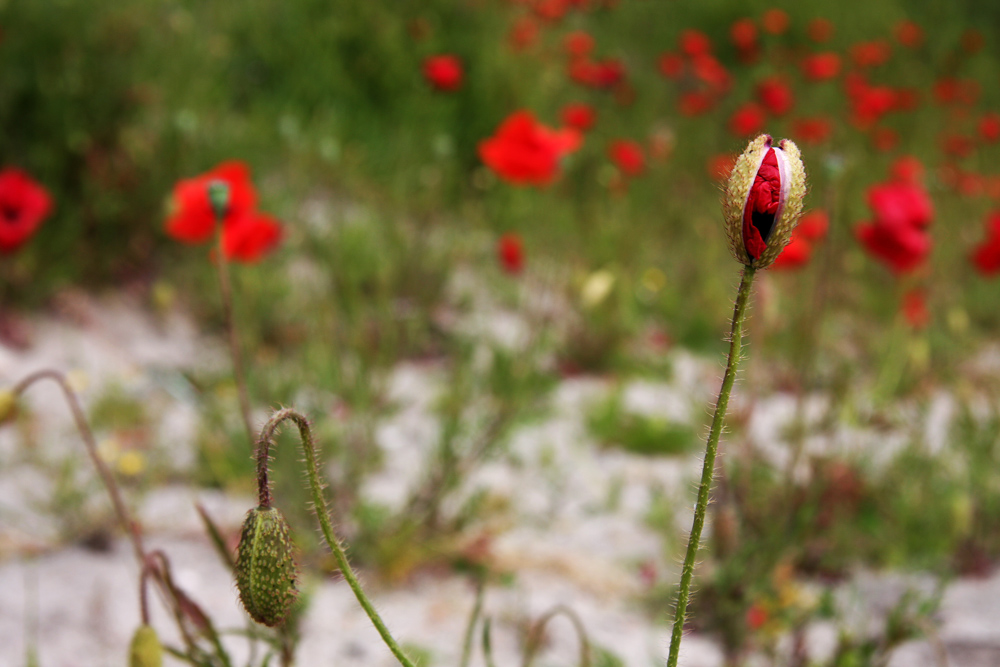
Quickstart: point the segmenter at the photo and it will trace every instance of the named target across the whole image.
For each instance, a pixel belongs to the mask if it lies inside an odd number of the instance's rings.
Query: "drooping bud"
[[[129,667],[162,667],[162,648],[155,630],[151,626],[143,624],[139,627],[132,638],[129,650]]]
[[[230,186],[226,181],[219,179],[214,179],[208,185],[208,193],[209,201],[215,214],[220,221],[226,216],[229,209],[230,197]]]
[[[745,265],[763,269],[771,265],[791,238],[792,231],[798,223],[806,190],[805,171],[798,148],[789,140],[781,140],[776,147],[770,135],[762,135],[751,141],[742,155],[737,159],[724,191],[723,208],[727,235],[732,256]]]
[[[283,623],[297,595],[295,566],[288,524],[277,508],[260,506],[250,511],[245,519],[238,548],[235,572],[237,585],[241,601],[248,614],[257,622],[273,627]]]

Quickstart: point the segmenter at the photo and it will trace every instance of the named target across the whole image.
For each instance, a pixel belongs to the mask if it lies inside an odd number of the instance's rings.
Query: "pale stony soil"
[[[491,527],[493,562],[514,574],[511,585],[488,588],[483,612],[493,619],[497,665],[518,665],[517,629],[559,603],[576,610],[596,643],[613,651],[630,667],[662,664],[668,640],[667,610],[652,618],[635,601],[647,587],[650,569],[662,581],[673,581],[678,569],[660,534],[646,524],[650,498],[663,493],[681,508],[690,506],[701,456],[650,459],[598,448],[584,429],[585,411],[611,388],[603,379],[574,379],[563,382],[553,395],[548,419],[518,429],[505,456],[484,463],[468,477],[459,497],[480,491],[503,501],[517,520]],[[24,459],[17,431],[0,429],[0,667],[23,665],[27,638],[36,636],[42,667],[100,667],[124,664],[126,644],[138,621],[137,570],[127,543],[116,539],[105,552],[59,545],[59,522],[42,504],[53,483],[37,462]],[[125,299],[110,301],[83,298],[72,313],[31,321],[33,347],[24,351],[0,347],[0,387],[44,366],[72,371],[86,401],[116,382],[152,405],[158,417],[157,448],[168,448],[179,471],[190,465],[198,417],[177,370],[226,357],[217,341],[205,340],[181,314],[154,318]],[[226,529],[235,531],[252,502],[179,484],[146,492],[137,508],[153,545],[169,553],[179,582],[223,628],[242,628],[246,622],[230,578],[204,536],[193,505],[200,500]],[[376,437],[386,454],[386,468],[366,481],[365,496],[392,507],[402,502],[407,488],[418,481],[438,427],[429,409],[442,379],[434,364],[405,364],[392,375],[389,393],[400,409],[378,426]],[[456,665],[474,593],[471,582],[463,574],[424,574],[392,590],[369,581],[376,604],[401,641],[431,650],[436,665]],[[299,654],[300,665],[390,665],[393,661],[342,581],[306,579],[312,595]],[[948,588],[941,608],[939,633],[954,666],[1000,665],[1000,573],[990,579],[954,581]],[[631,382],[625,388],[625,403],[632,410],[699,423],[718,382],[718,363],[674,352],[675,377],[670,384]],[[840,601],[862,633],[877,628],[885,612],[906,589],[933,587],[928,577],[860,574],[841,589]],[[775,395],[753,401],[737,396],[733,409],[751,409],[748,435],[781,466],[785,456],[780,433],[795,409],[790,397]],[[55,386],[40,385],[28,394],[32,409],[47,416],[37,423],[39,446],[52,456],[80,447]],[[575,664],[576,640],[567,622],[554,622],[544,664]],[[682,663],[690,667],[721,666],[721,653],[710,639],[692,635],[685,640]],[[928,667],[938,664],[931,644],[913,641],[896,651],[890,667]],[[950,399],[943,393],[926,414],[928,439],[933,447],[950,418]],[[831,651],[839,628],[819,623],[810,630],[810,649],[818,660]],[[845,433],[809,443],[816,450],[864,445],[866,433]],[[154,603],[154,623],[168,642],[176,641],[162,608]],[[226,639],[240,665],[247,655],[246,643],[237,636]],[[677,529],[688,528],[690,509],[677,512]],[[90,466],[82,459],[79,475],[91,480]],[[103,496],[97,490],[91,502],[102,508]],[[622,489],[618,502],[607,501],[614,489]],[[472,664],[485,664],[477,650]]]

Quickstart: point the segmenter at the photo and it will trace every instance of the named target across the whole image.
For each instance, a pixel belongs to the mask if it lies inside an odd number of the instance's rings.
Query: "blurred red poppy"
[[[738,137],[743,137],[757,134],[762,131],[766,120],[765,112],[757,103],[749,102],[744,104],[735,111],[730,118],[729,123],[729,128],[732,133]]]
[[[227,259],[248,263],[257,262],[278,245],[282,237],[282,226],[273,218],[266,215],[254,213],[248,213],[226,225],[223,230],[222,243],[222,249]]]
[[[774,35],[779,35],[785,32],[788,28],[790,24],[790,19],[787,13],[781,9],[773,8],[763,12],[761,19],[761,24],[764,31]]]
[[[1000,212],[991,213],[986,222],[986,235],[984,239],[973,251],[970,258],[977,271],[984,276],[990,276],[1000,273]]]
[[[700,31],[692,29],[685,29],[681,34],[679,40],[680,50],[690,57],[695,57],[711,53],[711,42],[707,35]]]
[[[924,33],[922,28],[914,22],[909,20],[903,20],[896,24],[894,28],[894,33],[900,44],[909,48],[917,48],[923,43],[924,37]]]
[[[807,27],[807,32],[810,39],[817,43],[824,43],[832,39],[835,29],[834,24],[828,19],[820,17],[812,20]]]
[[[596,113],[592,107],[583,103],[570,103],[563,107],[560,116],[564,125],[571,127],[584,132],[590,129],[593,125],[596,119]]]
[[[645,162],[644,154],[640,145],[636,141],[619,139],[612,142],[609,147],[608,152],[610,158],[624,175],[632,177],[637,176],[644,170]]]
[[[699,116],[711,110],[714,105],[714,101],[712,97],[706,93],[702,92],[688,92],[682,94],[679,100],[679,110],[682,115],[690,117]]]
[[[881,127],[875,127],[871,133],[871,139],[872,145],[877,151],[884,152],[892,151],[899,144],[899,136],[897,132],[891,128]]]
[[[539,29],[538,23],[532,16],[521,16],[514,24],[508,34],[508,42],[515,51],[522,51],[532,46],[537,40]]]
[[[0,173],[0,252],[9,253],[19,248],[30,239],[52,208],[52,201],[47,191],[23,171],[15,168],[5,168]]]
[[[593,50],[595,43],[594,38],[589,34],[583,31],[578,30],[568,33],[564,39],[564,47],[568,55],[573,58],[583,58],[589,55]]]
[[[767,111],[777,116],[782,116],[792,109],[794,105],[794,97],[790,88],[780,77],[772,76],[762,80],[757,84],[756,91],[757,98]]]
[[[229,202],[223,218],[223,224],[228,225],[253,210],[256,204],[256,192],[251,183],[249,167],[245,163],[237,161],[227,161],[209,172],[193,178],[182,180],[175,186],[169,205],[169,211],[165,229],[168,235],[181,242],[194,244],[208,241],[216,231],[216,214],[209,199],[208,186],[214,181],[223,181],[229,186]]]
[[[581,139],[580,132],[572,128],[554,130],[539,123],[530,111],[522,110],[514,113],[504,120],[494,136],[480,142],[478,151],[483,162],[503,178],[514,184],[543,186],[552,182],[558,173],[560,159],[580,147]]]
[[[853,113],[850,121],[859,128],[866,128],[877,122],[882,116],[894,109],[896,97],[894,90],[886,86],[870,86],[862,80],[856,80],[848,83],[849,88],[848,92]]]
[[[826,81],[834,78],[839,75],[841,64],[841,59],[839,54],[832,52],[822,52],[809,55],[803,59],[801,66],[804,76],[811,81]]]
[[[923,175],[924,168],[921,162],[913,156],[907,155],[898,157],[890,168],[890,173],[894,181],[905,183],[916,183],[920,181]]]
[[[659,71],[666,77],[674,80],[678,79],[683,75],[684,65],[684,60],[679,54],[667,52],[661,55],[658,61]]]
[[[512,274],[518,274],[523,270],[524,264],[524,249],[521,237],[513,233],[506,233],[499,238],[497,244],[497,256],[502,269],[506,272]]]
[[[597,88],[611,88],[623,80],[625,76],[625,66],[620,60],[610,59],[598,62],[582,59],[571,61],[569,68],[569,75],[571,79],[582,85]]]
[[[707,164],[707,168],[710,176],[716,181],[723,182],[727,180],[732,171],[738,156],[734,154],[726,153],[716,155],[710,158]]]
[[[730,73],[720,61],[710,54],[705,54],[693,58],[691,61],[691,67],[694,74],[699,80],[706,84],[716,92],[723,92],[730,87],[732,80]]]
[[[853,45],[850,50],[850,54],[853,61],[856,66],[862,68],[875,67],[885,64],[889,59],[891,55],[891,47],[887,41],[883,40],[872,40],[874,41],[860,42]]]
[[[982,116],[978,124],[978,132],[980,137],[987,142],[993,143],[1000,139],[1000,114],[993,112],[988,112]]]
[[[940,137],[941,147],[944,153],[950,156],[958,158],[965,158],[972,154],[974,147],[972,138],[962,135],[954,133],[945,133]]]
[[[449,54],[442,54],[428,57],[424,60],[423,71],[425,79],[437,90],[445,92],[451,92],[459,89],[463,81],[463,65],[457,56]]]
[[[905,319],[910,326],[916,329],[923,329],[930,323],[930,313],[927,307],[926,300],[926,294],[924,290],[919,288],[908,290],[902,297],[901,309]]]
[[[856,227],[857,238],[873,256],[883,262],[895,273],[907,273],[919,267],[930,252],[932,244],[926,229],[933,215],[933,207],[925,191],[919,185],[906,183],[887,183],[871,187],[869,191],[869,203],[874,213],[874,220]]]
[[[816,210],[803,214],[795,231],[800,237],[806,240],[815,242],[825,237],[828,231],[829,225],[829,218],[826,212],[822,210]]]
[[[797,228],[793,232],[791,239],[774,261],[769,268],[773,270],[793,270],[801,268],[808,264],[811,257],[812,247],[809,242],[800,236]]]
[[[734,22],[730,29],[730,37],[733,44],[739,51],[745,52],[754,50],[757,46],[757,29],[752,19],[748,18],[743,18]]]
[[[831,135],[833,125],[830,119],[823,117],[805,117],[794,120],[792,125],[795,138],[805,144],[820,144],[827,140]]]

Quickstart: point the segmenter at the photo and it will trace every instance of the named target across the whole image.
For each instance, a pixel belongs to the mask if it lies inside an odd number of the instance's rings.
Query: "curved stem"
[[[98,453],[95,439],[77,396],[62,373],[52,369],[45,369],[30,374],[21,380],[12,390],[15,395],[20,395],[36,382],[43,379],[51,379],[59,385],[71,410],[74,420],[88,453],[100,476],[111,498],[119,522],[125,530],[131,541],[137,560],[140,564],[145,562],[145,553],[138,524],[132,519],[122,498],[120,489],[112,473]]]
[[[354,593],[359,603],[394,656],[405,667],[415,667],[414,663],[407,657],[391,634],[365,593],[347,559],[345,552],[332,528],[318,472],[318,461],[309,421],[300,413],[293,409],[285,408],[274,413],[261,430],[256,453],[260,507],[269,508],[272,501],[267,472],[271,442],[278,427],[286,420],[294,422],[298,428],[305,459],[306,470],[312,497],[312,505],[326,542],[333,554],[341,573]]]
[[[548,611],[533,625],[526,642],[527,646],[521,667],[531,667],[535,656],[541,644],[542,634],[548,623],[556,616],[561,614],[567,617],[574,627],[579,639],[579,667],[589,667],[591,663],[590,658],[590,644],[586,630],[581,619],[571,608],[560,604]]]
[[[241,350],[234,320],[232,300],[232,292],[227,260],[223,246],[222,237],[223,221],[221,215],[217,226],[216,263],[222,301],[225,326],[240,406],[241,415],[250,443],[254,443],[254,431],[252,423],[250,402]]]
[[[695,562],[701,539],[713,476],[719,438],[741,355],[743,325],[756,268],[745,265],[735,305],[731,327],[729,355],[706,446],[706,451],[691,532],[689,538],[679,586],[675,615],[667,663],[667,667],[676,667],[682,638]]]

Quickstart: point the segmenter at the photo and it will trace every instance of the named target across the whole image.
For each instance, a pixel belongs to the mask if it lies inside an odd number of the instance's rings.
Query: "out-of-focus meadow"
[[[491,556],[490,541],[519,517],[494,494],[470,492],[468,480],[490,461],[527,465],[512,442],[550,419],[564,387],[595,378],[601,389],[581,410],[582,437],[600,453],[621,452],[631,461],[691,461],[699,455],[739,270],[728,249],[719,206],[720,186],[747,141],[763,132],[798,143],[808,175],[807,218],[778,264],[758,277],[747,337],[749,346],[730,417],[691,628],[715,638],[730,665],[754,655],[791,665],[878,665],[904,639],[932,635],[935,598],[902,597],[877,638],[842,633],[829,662],[801,662],[787,645],[817,619],[838,618],[831,590],[858,569],[931,572],[939,580],[989,574],[1000,556],[1000,339],[1000,5],[984,1],[768,2],[633,0],[250,0],[245,2],[0,0],[0,186],[0,363],[0,384],[14,385],[43,318],[72,313],[84,295],[125,294],[156,322],[184,312],[208,338],[225,338],[225,313],[215,275],[220,251],[229,257],[235,319],[256,424],[269,406],[296,405],[313,419],[332,486],[331,501],[356,563],[374,579],[401,586],[421,572],[457,571],[496,585],[517,573]],[[128,378],[100,378],[84,401],[109,463],[137,497],[176,482],[251,496],[255,479],[229,357],[217,341],[161,378],[169,394],[197,406],[189,459],[180,465],[158,433],[157,403],[131,391]],[[109,509],[80,502],[102,491],[69,471],[84,455],[46,456],[35,425],[63,406],[34,404],[21,411],[2,466],[31,466],[56,480],[47,509],[60,529],[44,539],[20,528],[0,544],[0,558],[52,550],[109,532]],[[434,426],[425,458],[403,457],[422,472],[387,502],[366,495],[370,479],[394,467],[379,427],[400,414],[392,389],[402,367],[433,368],[437,384],[416,389]],[[630,597],[654,625],[668,620],[691,491],[686,481],[644,500],[645,525],[662,540],[657,558],[632,565],[642,589]],[[186,215],[185,183],[232,161],[230,184],[241,188],[258,225],[216,247]],[[314,530],[295,455],[277,456],[275,487],[310,569],[331,570]],[[686,386],[692,414],[680,418],[640,388]],[[678,364],[702,363],[695,386],[678,381]],[[602,501],[613,512],[623,491],[621,478]],[[820,591],[808,605],[794,594],[804,582]],[[767,421],[776,396],[783,400],[779,427]],[[20,502],[0,497],[0,519]],[[653,403],[634,410],[636,391]],[[616,665],[609,649],[594,659]],[[550,460],[545,475],[564,475]]]

